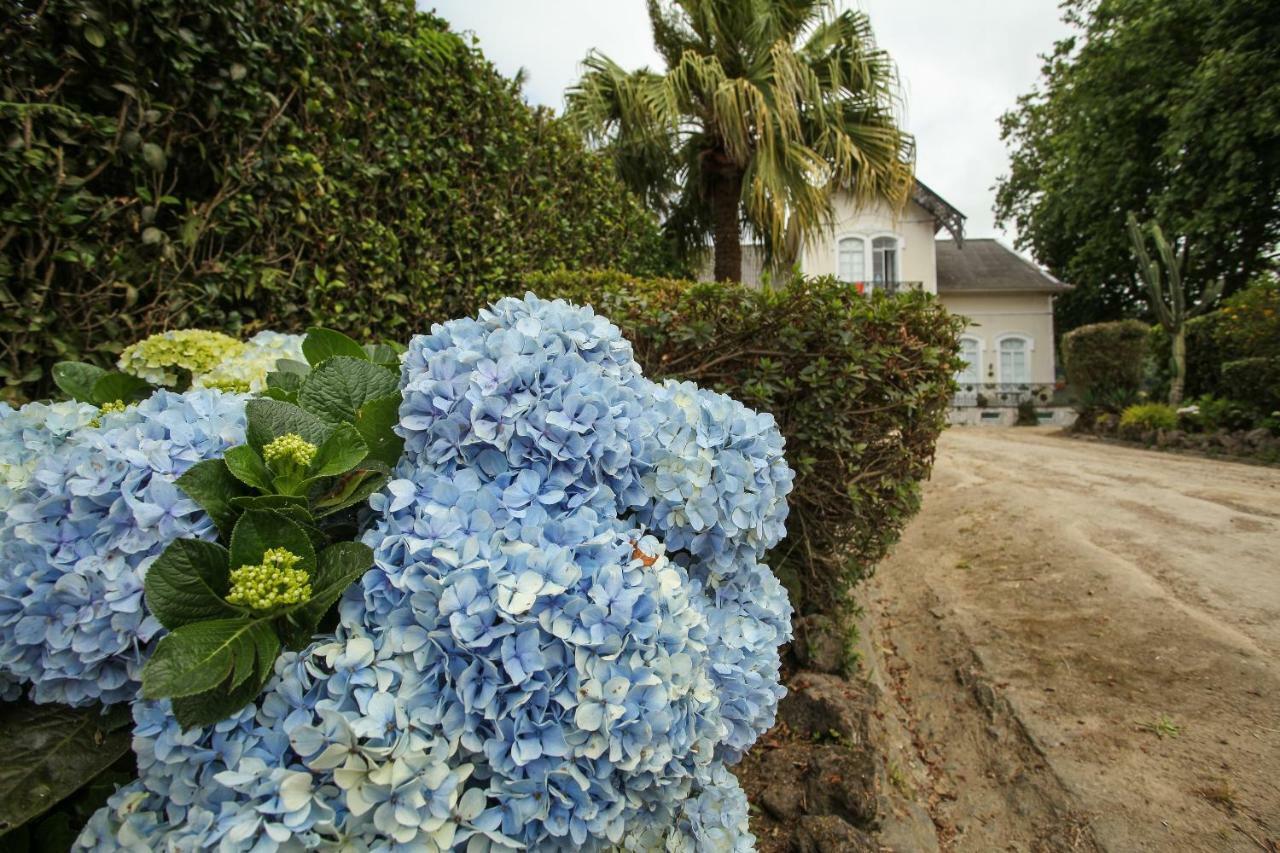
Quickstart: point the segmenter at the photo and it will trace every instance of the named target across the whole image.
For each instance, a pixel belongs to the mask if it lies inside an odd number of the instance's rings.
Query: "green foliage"
[[[1216,335],[1223,349],[1240,357],[1280,357],[1280,280],[1272,274],[1254,282],[1247,288],[1229,298],[1221,309]]]
[[[709,235],[714,239],[716,279],[741,280],[741,224],[747,223],[772,257],[792,258],[802,242],[832,227],[832,189],[843,188],[859,202],[885,200],[899,207],[906,203],[912,180],[915,141],[899,127],[900,97],[896,70],[887,53],[876,44],[866,13],[836,9],[831,0],[677,0],[671,3],[648,3],[655,46],[667,65],[664,75],[644,68],[629,73],[608,57],[592,51],[584,62],[585,75],[568,94],[568,118],[612,154],[623,179],[663,215],[667,227],[688,258],[701,253]]]
[[[1226,362],[1222,367],[1222,388],[1235,398],[1248,404],[1263,416],[1280,410],[1280,356],[1268,357],[1255,357]]]
[[[1188,320],[1186,327],[1187,374],[1184,392],[1187,398],[1222,393],[1221,365],[1226,361],[1245,356],[1227,346],[1218,331],[1224,316],[1220,310]],[[1161,326],[1155,325],[1149,334],[1151,365],[1154,371],[1154,386],[1150,391],[1157,396],[1166,396],[1171,377],[1171,337]]]
[[[0,342],[0,396],[31,398],[50,392],[50,370],[59,359],[108,365],[128,342],[162,329],[196,325],[241,335],[265,328],[293,331],[321,321],[354,335],[404,338],[442,318],[471,312],[526,271],[606,265],[658,273],[668,256],[656,223],[616,179],[609,162],[585,150],[577,134],[546,112],[524,105],[517,85],[499,76],[478,50],[409,0],[314,0],[268,4],[245,0],[49,0],[11,0],[0,24]]]
[[[1178,423],[1178,415],[1176,410],[1167,404],[1159,403],[1144,403],[1128,406],[1121,414],[1119,423],[1122,431],[1137,432],[1152,430],[1170,430],[1176,428]]]
[[[1280,148],[1274,141],[1280,115],[1280,19],[1271,0],[1067,0],[1064,15],[1075,31],[1056,44],[1044,63],[1042,82],[1002,118],[1002,135],[1010,150],[1011,169],[997,186],[997,217],[1016,226],[1020,243],[1056,276],[1077,286],[1056,300],[1057,326],[1065,331],[1084,324],[1130,316],[1142,310],[1142,286],[1126,244],[1125,211],[1157,219],[1194,245],[1188,280],[1206,283],[1224,275],[1229,295],[1272,262],[1267,258],[1280,238]]]
[[[1252,404],[1238,400],[1204,395],[1193,401],[1192,411],[1186,411],[1180,415],[1180,425],[1189,431],[1211,433],[1224,429],[1230,431],[1249,430],[1261,424],[1265,419],[1259,417],[1257,408]]]
[[[1095,409],[1117,412],[1137,393],[1143,380],[1144,360],[1147,355],[1149,331],[1146,325],[1135,319],[1082,326],[1066,334],[1062,341],[1062,356],[1068,381],[1086,411]]]
[[[375,363],[372,356],[395,352],[396,347],[366,349],[333,330],[312,329],[302,347],[313,365],[293,365],[288,372],[272,374],[269,391],[291,384],[295,402],[265,396],[246,403],[246,444],[231,448],[222,458],[199,462],[180,477],[177,485],[212,516],[222,543],[183,539],[172,542],[149,569],[143,585],[148,609],[171,632],[162,639],[143,669],[142,692],[148,698],[172,698],[175,714],[184,727],[215,723],[252,701],[268,680],[281,647],[304,648],[342,592],[372,564],[370,548],[353,541],[357,507],[386,482],[389,468],[402,452],[402,442],[393,432],[397,411],[387,401],[399,398],[396,369]]]
[[[55,364],[52,371],[52,380],[69,398],[99,406],[115,402],[129,403],[149,396],[156,389],[144,380],[118,371],[108,371],[91,364],[80,362],[61,361]]]
[[[919,506],[921,481],[927,477],[953,390],[962,320],[948,314],[932,296],[914,292],[892,297],[877,293],[864,298],[831,278],[798,280],[778,289],[754,289],[735,284],[702,284],[666,279],[639,279],[616,273],[558,273],[528,277],[525,285],[543,298],[561,297],[590,305],[622,328],[647,376],[697,381],[774,415],[786,439],[786,455],[797,475],[787,526],[790,535],[769,558],[801,612],[841,613],[856,582],[870,574]]]
[[[1027,400],[1019,401],[1017,408],[1016,426],[1038,426],[1039,423],[1034,400]]]
[[[4,751],[0,767],[0,836],[43,813],[113,764],[128,751],[131,740],[131,719],[127,708],[117,707],[106,712],[99,706],[76,708],[54,705],[38,705],[24,700],[0,704],[0,744]],[[18,840],[5,836],[6,849],[13,849]],[[52,826],[43,831],[53,832]]]

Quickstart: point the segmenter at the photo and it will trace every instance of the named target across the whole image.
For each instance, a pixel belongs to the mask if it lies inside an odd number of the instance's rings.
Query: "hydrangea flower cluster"
[[[203,387],[238,393],[257,392],[264,388],[267,374],[273,370],[280,359],[303,360],[302,336],[263,331],[244,342],[218,332],[196,329],[183,329],[156,334],[131,345],[123,351],[118,361],[120,370],[162,387],[173,387],[181,380],[180,370],[190,373],[193,387]]]
[[[264,552],[261,564],[241,566],[232,570],[230,575],[231,587],[226,600],[231,603],[246,606],[256,610],[270,610],[280,606],[300,603],[310,598],[311,590],[308,573],[302,569],[295,568],[301,557],[283,548],[272,548]]]
[[[413,341],[404,360],[399,430],[407,449],[391,483],[371,500],[374,522],[365,535],[376,563],[341,601],[337,630],[300,653],[283,655],[260,701],[214,727],[182,732],[163,701],[134,705],[140,781],[120,790],[82,833],[77,849],[256,850],[334,848],[360,850],[751,850],[745,797],[726,766],[772,723],[778,696],[778,647],[790,634],[790,607],[780,585],[759,559],[782,536],[791,477],[773,419],[691,385],[658,385],[643,377],[618,329],[586,309],[529,297],[503,300],[473,320],[452,321]]]
[[[213,538],[214,530],[209,518],[173,484],[193,463],[218,456],[244,440],[244,397],[202,389],[183,394],[161,391],[122,412],[100,414],[94,407],[80,404],[30,405],[4,415],[5,459],[31,468],[25,482],[6,495],[0,521],[0,670],[11,680],[30,682],[35,701],[81,705],[97,699],[108,703],[132,700],[148,646],[159,626],[143,607],[142,581],[147,567],[173,539],[183,536]],[[11,458],[10,424],[28,424]],[[34,450],[40,454],[34,460],[22,461]],[[45,417],[44,431],[34,424]]]
[[[14,491],[25,487],[39,461],[53,453],[71,436],[97,419],[100,410],[87,403],[68,401],[50,404],[32,403],[15,410],[7,404],[0,403],[0,506],[7,506]]]

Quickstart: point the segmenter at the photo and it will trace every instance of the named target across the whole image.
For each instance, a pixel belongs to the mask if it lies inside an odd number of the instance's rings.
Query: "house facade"
[[[849,193],[839,192],[834,200],[834,223],[832,229],[803,249],[796,262],[801,273],[811,276],[834,276],[860,291],[916,289],[935,294],[949,310],[970,320],[961,340],[961,352],[967,366],[956,376],[960,386],[953,421],[1006,421],[1010,419],[996,410],[1030,398],[1041,404],[1050,401],[1057,376],[1053,320],[1053,299],[1070,288],[994,239],[964,239],[964,214],[922,183],[916,182],[909,202],[900,213],[884,204],[858,205]],[[743,272],[745,283],[758,285],[763,278],[759,250],[744,245]],[[989,409],[997,415],[978,413],[977,409]]]

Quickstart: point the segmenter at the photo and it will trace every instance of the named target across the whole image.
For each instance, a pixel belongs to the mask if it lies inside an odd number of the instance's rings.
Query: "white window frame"
[[[958,383],[979,385],[983,383],[984,353],[983,341],[980,337],[970,334],[964,334],[959,337],[960,342],[972,341],[976,346],[976,360],[968,366],[976,377],[972,380],[961,379],[958,372],[955,378]]]
[[[863,278],[856,281],[850,281],[845,283],[856,284],[860,283],[869,284],[871,280],[867,277],[868,267],[871,261],[868,242],[865,236],[859,233],[845,233],[836,237],[834,248],[835,255],[834,260],[834,268],[837,279],[844,281],[840,276],[840,260],[841,244],[850,240],[856,240],[862,244]]]
[[[1032,384],[1034,380],[1034,359],[1035,345],[1033,336],[1027,333],[1019,331],[1010,331],[1002,333],[995,338],[995,363],[997,371],[997,381],[1002,384]],[[1003,342],[1012,339],[1019,339],[1024,342],[1027,361],[1027,380],[1008,379],[1004,375],[1004,369],[1002,355],[1002,346]]]
[[[874,289],[874,244],[877,239],[885,238],[892,239],[895,244],[897,281],[901,282],[903,275],[903,265],[906,242],[902,235],[892,231],[877,230],[869,232],[865,231],[847,231],[836,234],[833,249],[833,269],[838,280],[840,276],[840,244],[849,239],[859,240],[863,247],[863,278],[858,282],[849,282],[863,284],[866,293]]]
[[[903,280],[902,266],[903,262],[903,241],[899,235],[891,232],[880,232],[868,236],[867,245],[869,249],[871,282],[874,282],[875,250],[875,243],[880,240],[892,240],[895,260],[895,278],[885,283],[897,283]]]

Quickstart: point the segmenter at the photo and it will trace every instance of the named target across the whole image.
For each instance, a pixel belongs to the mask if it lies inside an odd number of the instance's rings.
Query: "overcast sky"
[[[1013,234],[995,230],[993,220],[994,182],[1007,169],[1007,156],[999,138],[998,117],[1037,81],[1042,55],[1068,30],[1060,20],[1057,0],[842,0],[841,6],[860,8],[869,13],[878,40],[898,63],[906,97],[906,125],[918,140],[917,176],[968,216],[967,234],[974,237],[999,236],[1012,243]],[[486,56],[508,77],[523,68],[527,71],[526,96],[529,101],[562,110],[564,90],[577,78],[580,61],[593,46],[628,68],[663,66],[653,47],[643,0],[417,0],[422,8],[434,8],[459,31],[474,31]]]

